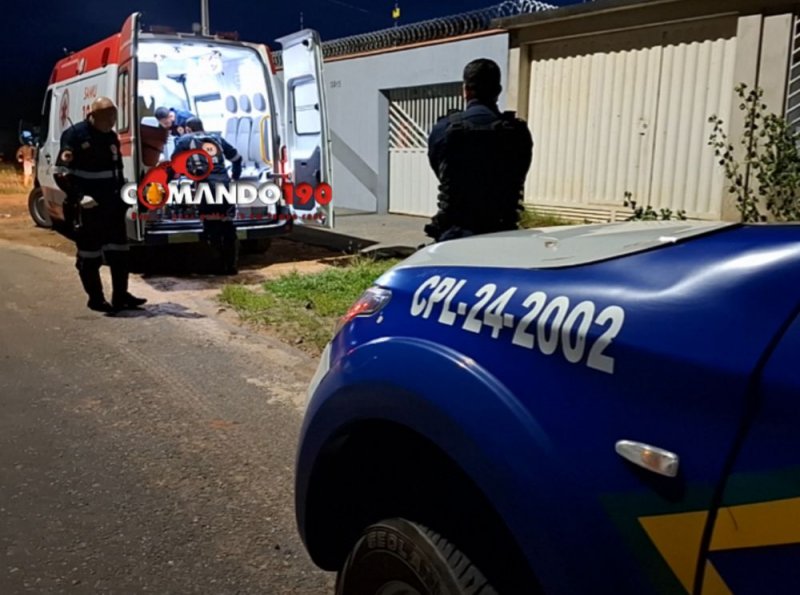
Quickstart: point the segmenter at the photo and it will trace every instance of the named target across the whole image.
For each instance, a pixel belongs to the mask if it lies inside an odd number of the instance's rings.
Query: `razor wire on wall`
[[[498,18],[538,12],[557,8],[556,6],[535,0],[507,0],[499,4],[487,8],[376,31],[342,38],[322,43],[323,57],[343,56],[409,45],[417,43],[463,35],[488,30],[493,20]],[[281,51],[274,51],[273,56],[276,66],[282,66]]]

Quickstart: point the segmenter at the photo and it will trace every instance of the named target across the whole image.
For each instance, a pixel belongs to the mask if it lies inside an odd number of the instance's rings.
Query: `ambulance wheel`
[[[45,198],[41,187],[35,187],[30,193],[28,199],[28,207],[30,215],[37,226],[44,228],[51,228],[53,224],[52,220],[47,210]]]
[[[448,595],[497,595],[496,591],[477,567],[448,540],[423,526],[400,518],[381,521],[366,528],[354,546],[337,577],[336,595]]]
[[[241,247],[243,252],[247,254],[263,254],[267,252],[271,246],[271,238],[261,238],[259,239],[250,239],[241,241]]]

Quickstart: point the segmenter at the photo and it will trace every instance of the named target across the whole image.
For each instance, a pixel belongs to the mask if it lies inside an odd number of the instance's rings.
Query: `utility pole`
[[[201,0],[201,34],[205,36],[210,36],[209,9],[209,0]]]

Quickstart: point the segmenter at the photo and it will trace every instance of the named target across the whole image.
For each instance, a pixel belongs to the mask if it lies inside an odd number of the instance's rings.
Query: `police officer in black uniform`
[[[209,183],[213,192],[216,184],[227,184],[240,178],[242,171],[242,158],[236,149],[217,133],[206,132],[200,118],[192,117],[185,122],[187,132],[177,140],[172,159],[182,152],[194,149],[203,149],[210,155],[212,162],[212,170],[205,182]],[[234,224],[235,206],[225,203],[217,205],[204,202],[197,206],[203,222],[205,240],[220,253],[221,261],[221,274],[236,274],[238,270],[238,255],[239,249],[237,236]],[[197,168],[196,173],[205,173],[209,164],[199,157],[191,157],[188,168]],[[226,166],[226,159],[232,163],[231,175],[229,175]]]
[[[522,205],[524,184],[532,159],[533,141],[527,125],[512,112],[501,112],[496,104],[502,88],[500,68],[493,60],[478,59],[467,64],[463,72],[463,92],[467,109],[440,118],[431,131],[428,141],[429,162],[439,181],[438,211],[424,231],[437,242],[477,234],[517,229]]]
[[[119,140],[113,129],[117,119],[117,108],[109,98],[101,97],[93,101],[86,119],[65,129],[61,137],[60,148],[55,170],[55,181],[66,194],[64,204],[65,220],[73,224],[77,250],[76,266],[84,289],[89,297],[88,308],[105,313],[142,306],[147,300],[135,297],[128,292],[129,264],[129,250],[125,219],[127,206],[121,197],[121,188],[125,184]],[[104,261],[111,269],[113,295],[110,305],[105,299],[100,273],[100,268]]]

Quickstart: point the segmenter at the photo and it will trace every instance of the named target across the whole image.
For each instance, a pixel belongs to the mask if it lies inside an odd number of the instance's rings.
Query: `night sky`
[[[30,0],[3,0],[1,29],[4,51],[0,53],[0,73],[3,84],[0,99],[0,149],[9,151],[8,143],[15,143],[18,120],[37,121],[48,78],[55,61],[64,56],[64,48],[75,51],[117,32],[128,15],[136,10],[142,12],[144,26],[157,25],[171,26],[180,31],[191,31],[191,23],[200,21],[200,0],[80,0],[76,1]],[[395,0],[209,0],[211,31],[238,31],[241,40],[264,43],[277,50],[276,38],[299,29],[301,11],[304,26],[318,29],[323,41],[393,26],[391,15]],[[398,0],[401,11],[400,25],[427,19],[496,5],[502,0]],[[582,0],[550,0],[550,4],[567,5]]]

